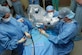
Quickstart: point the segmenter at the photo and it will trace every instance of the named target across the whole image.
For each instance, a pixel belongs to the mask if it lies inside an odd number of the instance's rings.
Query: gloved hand
[[[46,36],[46,37],[50,36],[42,29],[39,29],[40,33]]]
[[[21,18],[16,21],[20,22],[24,22],[25,21]]]
[[[24,37],[22,38],[16,43],[19,43],[17,44],[22,43],[26,41],[26,38]]]
[[[31,38],[31,35],[29,33],[25,32],[25,36],[28,36],[26,37]]]
[[[41,34],[45,34],[46,33],[43,29],[39,29],[39,30]]]

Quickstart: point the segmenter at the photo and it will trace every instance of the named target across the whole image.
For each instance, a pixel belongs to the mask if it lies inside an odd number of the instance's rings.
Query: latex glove
[[[45,34],[46,33],[43,29],[39,29],[39,30],[41,34]]]
[[[27,32],[25,32],[25,36],[28,36],[26,37],[31,38],[31,35]]]
[[[22,43],[26,41],[26,38],[24,37],[22,38],[16,43],[19,43],[17,44]]]
[[[24,22],[25,21],[21,18],[16,21],[20,22]]]
[[[50,36],[42,29],[39,29],[40,33],[46,36],[46,37]]]

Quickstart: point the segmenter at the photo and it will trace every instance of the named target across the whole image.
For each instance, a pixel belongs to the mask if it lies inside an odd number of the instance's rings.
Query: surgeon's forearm
[[[47,37],[49,37],[49,35],[47,33],[43,34]]]
[[[26,38],[24,37],[22,38],[16,43],[19,43],[17,44],[22,43],[26,41]]]
[[[43,29],[39,29],[40,33],[46,36],[46,37],[50,37],[49,36]]]

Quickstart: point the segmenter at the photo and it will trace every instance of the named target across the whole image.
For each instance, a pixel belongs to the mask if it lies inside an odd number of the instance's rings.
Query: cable
[[[32,55],[35,55],[35,49],[34,42],[32,37],[31,35],[31,39],[33,44],[32,53]]]
[[[32,53],[32,55],[35,55],[35,48],[34,41],[32,35],[31,35],[31,39],[33,44]],[[31,30],[30,29],[30,34],[32,34],[31,32],[33,31]],[[39,29],[37,27],[34,29]]]
[[[31,38],[33,45],[32,51],[32,55],[35,55],[35,48],[34,41],[32,35],[31,35]],[[30,35],[31,34],[33,33],[31,33],[32,31],[31,29],[30,31]]]

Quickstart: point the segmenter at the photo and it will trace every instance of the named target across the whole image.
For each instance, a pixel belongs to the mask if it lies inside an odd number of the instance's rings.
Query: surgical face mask
[[[54,12],[50,12],[49,14],[48,12],[48,16],[51,18],[52,18],[54,14],[52,13]]]
[[[6,19],[2,18],[3,22],[5,22],[5,23],[10,21],[11,17],[11,14],[10,17]]]

